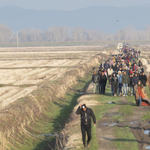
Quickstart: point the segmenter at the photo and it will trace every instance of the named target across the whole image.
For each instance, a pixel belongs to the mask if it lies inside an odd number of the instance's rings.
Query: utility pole
[[[17,32],[17,47],[19,47],[19,43],[18,34],[18,30]]]

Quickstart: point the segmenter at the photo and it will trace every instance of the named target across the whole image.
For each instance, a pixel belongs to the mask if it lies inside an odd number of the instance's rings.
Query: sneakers
[[[131,96],[133,96],[132,93]]]
[[[125,95],[122,96],[125,97]]]
[[[116,96],[116,94],[113,95]]]

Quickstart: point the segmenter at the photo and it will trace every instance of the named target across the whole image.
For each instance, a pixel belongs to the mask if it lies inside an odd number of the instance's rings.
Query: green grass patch
[[[118,150],[128,150],[126,149],[131,150],[138,150],[138,144],[136,139],[132,133],[131,133],[129,128],[127,127],[123,127],[125,128],[116,128],[114,135],[115,133],[115,139],[112,140],[115,142],[112,142],[116,145],[117,149]]]
[[[117,111],[125,116],[129,116],[130,114],[130,117],[133,113],[132,106],[130,105],[122,105],[119,109],[119,111]]]
[[[142,120],[149,120],[150,118],[150,112],[149,111],[145,111],[147,112],[142,116]]]
[[[91,99],[94,100],[101,102],[102,105],[89,107],[92,108],[96,117],[97,123],[101,118],[102,120],[103,115],[110,109],[116,106],[116,104],[108,104],[108,102],[116,102],[120,100],[120,98],[119,97],[115,97],[111,96],[111,88],[106,88],[106,95],[100,95],[98,94]],[[101,146],[98,143],[97,137],[96,134],[96,129],[93,125],[92,128],[92,139],[90,143],[91,146],[90,147],[91,150],[96,150]],[[79,148],[81,149],[77,149],[77,150],[81,150],[84,148]],[[83,147],[83,145],[80,146]]]
[[[47,110],[46,108],[40,117],[34,122],[33,121],[30,125],[30,128],[25,129],[34,135],[37,136],[38,136],[44,133],[49,134],[53,134],[57,133],[63,129],[65,125],[69,120],[68,121],[70,114],[71,114],[74,107],[77,103],[77,99],[81,96],[78,92],[71,92],[69,89],[68,91],[63,98],[56,99],[54,102],[49,101],[48,103],[47,101]],[[25,138],[25,135],[21,135],[21,137],[18,135],[15,146],[12,148],[11,146],[11,149],[16,150],[45,150],[49,148],[48,144],[51,143],[51,147],[55,145],[53,144],[55,139],[46,139],[46,138],[43,140],[28,136],[28,138]],[[84,78],[78,78],[78,82],[76,85],[72,86],[72,89],[86,89],[88,86],[90,84],[93,72],[87,72],[89,73],[85,74]]]

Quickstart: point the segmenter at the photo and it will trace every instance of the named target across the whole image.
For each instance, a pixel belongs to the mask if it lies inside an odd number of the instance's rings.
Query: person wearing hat
[[[94,114],[92,109],[91,108],[87,108],[85,104],[83,104],[79,106],[76,112],[77,115],[81,115],[81,125],[82,139],[84,147],[85,149],[86,147],[86,143],[88,148],[89,146],[90,148],[91,134],[91,117],[92,117],[94,124],[94,128],[96,125],[96,118]],[[86,142],[86,132],[88,137],[87,144]]]

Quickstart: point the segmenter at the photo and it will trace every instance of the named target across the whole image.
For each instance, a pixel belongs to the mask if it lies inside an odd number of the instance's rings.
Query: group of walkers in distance
[[[142,64],[141,60],[139,60],[140,53],[141,52],[131,48],[127,45],[124,45],[122,49],[120,50],[120,54],[116,55],[112,55],[106,62],[102,62],[100,65],[98,72],[97,72],[94,67],[94,73],[92,77],[93,87],[93,94],[105,94],[105,88],[108,80],[109,87],[111,87],[111,95],[114,96],[122,96],[135,95],[136,102],[137,106],[141,106],[141,102],[145,101],[146,104],[150,105],[150,101],[145,93],[145,89],[147,81],[148,79],[149,86],[149,91],[150,89],[150,72],[147,80],[147,77],[144,72],[143,64]],[[83,104],[78,107],[76,114],[81,115],[81,127],[82,137],[83,143],[85,148],[90,147],[91,135],[91,118],[93,119],[94,125],[95,127],[96,125],[96,119],[92,109],[88,108],[87,108],[86,104]],[[87,143],[86,140],[86,132],[88,137]]]
[[[139,60],[140,53],[141,52],[126,46],[124,46],[119,55],[112,55],[106,62],[102,62],[100,65],[98,73],[95,70],[92,77],[93,87],[93,94],[97,93],[101,94],[105,94],[105,89],[107,81],[107,79],[111,88],[111,95],[114,96],[122,96],[135,95],[135,88],[134,90],[135,85],[138,85],[138,81],[140,81],[145,88],[147,80],[147,76],[145,75],[143,65],[141,61],[142,60]]]

